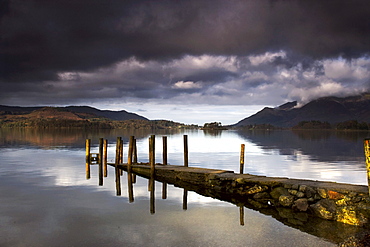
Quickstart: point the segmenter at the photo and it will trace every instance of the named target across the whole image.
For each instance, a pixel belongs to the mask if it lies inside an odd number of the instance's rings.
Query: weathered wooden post
[[[128,185],[129,201],[130,203],[134,201],[133,191],[132,176],[132,164],[133,150],[134,140],[134,136],[130,136],[129,142],[129,146],[127,164],[127,173]]]
[[[129,172],[131,172],[131,168],[133,155],[134,143],[134,136],[130,136],[129,143],[128,155],[127,164],[127,168]]]
[[[365,139],[364,142],[364,148],[365,158],[367,170],[368,185],[369,191],[369,196],[370,194],[370,139]]]
[[[103,148],[103,157],[104,157],[103,161],[104,173],[104,177],[107,177],[107,152],[108,140],[106,139],[104,139]]]
[[[119,152],[119,163],[122,164],[123,162],[123,141],[122,137],[120,137],[120,141]],[[121,176],[123,175],[123,171],[121,168],[120,170],[120,174]]]
[[[162,136],[163,146],[163,151],[162,155],[163,159],[163,165],[167,165],[167,136]]]
[[[118,166],[120,159],[120,146],[121,138],[119,137],[117,137],[116,148],[115,166],[115,174],[116,190],[116,194],[117,196],[121,195],[121,191],[120,176],[120,168],[119,170]]]
[[[149,154],[150,172],[150,180],[152,180],[152,177],[154,181],[155,168],[155,135],[151,135],[151,137],[149,139]],[[154,182],[152,184],[149,180],[149,189],[150,191],[154,188],[153,187]]]
[[[150,145],[149,151],[150,155],[149,159],[150,163],[150,178],[149,182],[150,198],[150,213],[153,214],[155,213],[155,135],[151,135],[151,136],[149,140],[149,147]]]
[[[103,184],[103,138],[99,138],[99,158],[98,162],[99,168],[99,186],[102,186]]]
[[[163,146],[163,165],[167,165],[167,136],[162,136]],[[162,186],[162,199],[166,199],[167,197],[167,183],[163,183]]]
[[[90,179],[90,153],[91,139],[86,139],[85,145],[86,147],[86,179]]]
[[[245,148],[245,144],[241,144],[240,159],[240,174],[243,174],[244,170],[244,162]]]
[[[187,167],[188,167],[188,136],[186,135],[183,136],[184,146],[184,166]]]
[[[137,164],[138,161],[137,152],[136,138],[134,138],[133,143],[133,163],[136,164]],[[132,181],[133,179],[132,183],[136,183],[136,174],[132,174]]]
[[[133,149],[134,147],[133,153],[134,157],[133,158],[133,162],[135,165],[138,161],[137,148],[136,138],[134,138]]]

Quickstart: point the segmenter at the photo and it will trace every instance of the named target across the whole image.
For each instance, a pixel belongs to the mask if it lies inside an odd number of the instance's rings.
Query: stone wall
[[[300,218],[314,217],[318,217],[322,219],[339,222],[355,226],[363,226],[367,227],[370,223],[370,202],[368,186],[318,181],[294,179],[282,178],[259,176],[247,174],[236,174],[232,171],[228,171],[197,168],[156,164],[155,175],[156,180],[172,184],[181,187],[188,187],[197,192],[204,195],[232,202],[236,204],[243,204],[249,208],[253,208],[259,211],[270,209],[278,211],[279,214],[287,217],[299,224]],[[133,172],[145,177],[150,177],[150,169],[147,164],[137,164],[132,167]],[[122,164],[121,168],[126,170],[126,166]],[[300,224],[304,224],[303,220]]]
[[[256,208],[272,207],[281,207],[288,208],[296,212],[306,212],[323,219],[336,221],[352,225],[363,226],[369,222],[370,214],[370,201],[368,193],[367,186],[343,184],[336,183],[282,178],[276,178],[256,176],[247,174],[243,175],[226,173],[208,177],[209,186],[226,193],[234,194],[244,198]]]

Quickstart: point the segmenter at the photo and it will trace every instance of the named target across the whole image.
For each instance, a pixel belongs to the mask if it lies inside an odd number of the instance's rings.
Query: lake
[[[205,132],[198,130],[174,131],[142,131],[106,130],[95,131],[69,130],[0,129],[0,228],[0,246],[334,246],[342,240],[335,236],[345,236],[358,230],[354,227],[335,224],[336,234],[329,229],[319,233],[311,234],[285,224],[271,216],[244,207],[244,224],[241,224],[241,209],[234,204],[199,195],[194,192],[168,185],[166,199],[162,199],[162,183],[155,182],[155,213],[151,207],[147,180],[138,176],[134,187],[134,202],[129,202],[127,188],[127,174],[122,175],[122,196],[116,196],[114,176],[114,168],[108,166],[108,177],[104,179],[104,186],[98,186],[98,166],[91,166],[91,179],[86,180],[85,169],[85,139],[92,139],[92,152],[98,152],[98,141],[100,137],[108,139],[108,162],[114,162],[116,137],[121,136],[124,141],[124,154],[126,159],[129,136],[133,135],[137,138],[138,162],[148,162],[148,139],[151,134],[156,134],[156,162],[162,162],[161,136],[168,135],[168,163],[174,165],[183,165],[183,134],[188,135],[189,155],[189,166],[232,170],[239,173],[240,144],[245,144],[245,164],[244,173],[259,175],[331,181],[355,184],[367,184],[366,170],[363,151],[363,139],[369,137],[368,132],[300,131],[237,131]]]

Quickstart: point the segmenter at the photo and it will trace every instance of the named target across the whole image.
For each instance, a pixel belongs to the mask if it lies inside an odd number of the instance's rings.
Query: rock
[[[236,181],[236,183],[241,184],[245,184],[245,180],[242,178],[238,178],[234,181]]]
[[[294,200],[293,209],[294,209],[305,212],[305,210],[306,212],[309,206],[308,201],[308,200],[304,198],[300,198],[302,199],[299,199],[295,201]]]
[[[317,191],[321,198],[325,199],[326,197],[327,199],[327,191],[326,190],[322,188],[318,188]]]
[[[314,202],[316,200],[312,197],[311,197],[307,199],[309,203],[310,202]]]
[[[297,190],[289,189],[288,191],[291,195],[295,195],[299,192]]]
[[[279,198],[279,202],[282,206],[287,207],[291,207],[293,203],[294,199],[294,196],[290,195],[281,195]]]
[[[307,186],[306,189],[305,193],[307,198],[314,197],[316,193],[315,189],[311,188],[313,187]]]
[[[284,188],[289,189],[293,188],[292,187],[292,185],[290,184],[284,184]]]
[[[306,191],[307,186],[306,185],[302,185],[299,187],[299,191],[304,192]]]
[[[269,194],[266,192],[260,192],[262,193],[257,193],[253,195],[253,198],[256,199],[265,199],[269,198]]]
[[[305,193],[304,193],[300,191],[298,191],[296,195],[299,199],[300,198],[305,197]]]
[[[257,185],[253,186],[254,187],[248,189],[246,192],[246,194],[253,194],[265,191],[269,188],[266,186],[262,186]]]
[[[328,220],[333,220],[335,219],[336,211],[336,206],[334,202],[328,199],[323,199],[310,206],[313,210],[316,215],[321,218]]]
[[[357,196],[357,193],[352,191],[348,193],[348,196],[352,198]]]
[[[251,199],[248,199],[248,203],[252,205],[253,207],[259,209],[264,208],[268,207],[267,206],[260,203]]]
[[[337,213],[336,220],[343,223],[353,225],[359,226],[364,224],[366,221],[362,215],[357,215],[355,208],[356,207],[351,206],[349,207],[340,207],[337,211]]]
[[[299,189],[299,185],[297,184],[293,184],[292,187],[292,189],[297,190]]]
[[[327,192],[329,199],[335,200],[339,200],[344,198],[344,195],[338,192],[333,191],[329,191]]]
[[[277,199],[282,195],[289,195],[289,194],[288,190],[282,187],[277,187],[273,189],[270,193],[271,197],[275,199]]]

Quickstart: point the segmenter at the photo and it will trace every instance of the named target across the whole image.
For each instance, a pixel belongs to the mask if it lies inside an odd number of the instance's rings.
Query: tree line
[[[82,120],[60,119],[50,118],[44,119],[29,119],[25,120],[13,121],[0,121],[0,127],[7,128],[37,128],[41,129],[64,128],[74,128],[97,129],[158,129],[199,128],[195,125],[186,125],[181,123],[177,123],[172,121],[162,120],[125,120],[121,121],[115,120],[103,120],[99,119],[91,120]]]

